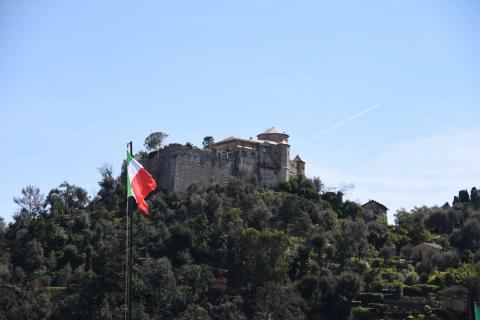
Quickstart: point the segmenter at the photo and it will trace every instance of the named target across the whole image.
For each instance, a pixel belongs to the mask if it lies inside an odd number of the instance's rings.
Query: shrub
[[[428,278],[427,283],[431,285],[436,285],[441,287],[445,285],[445,278],[447,273],[445,272],[437,272],[439,273],[432,274],[428,276]]]
[[[410,259],[412,254],[413,246],[411,244],[407,244],[401,248],[400,251],[402,256],[406,259]]]
[[[364,292],[359,295],[360,300],[365,304],[372,303],[379,303],[383,302],[384,298],[384,294],[382,293],[378,293]]]
[[[387,304],[377,303],[370,303],[369,302],[368,307],[379,311],[383,313],[388,311],[389,307]]]
[[[409,273],[408,274],[405,279],[405,284],[408,285],[413,285],[417,284],[420,278],[418,274],[414,271],[413,271]]]
[[[404,296],[417,297],[426,296],[423,291],[414,285],[412,286],[405,286],[404,290],[403,292]]]
[[[373,258],[375,259],[369,259],[372,261],[369,261],[371,266],[374,268],[379,268],[381,267],[383,263],[383,259],[377,258]]]
[[[355,307],[352,309],[353,319],[358,320],[369,320],[373,316],[372,312],[369,308],[361,307]]]
[[[397,280],[399,280],[399,275],[396,270],[395,270],[391,268],[381,268],[380,271],[379,275],[381,279],[387,282],[391,282]]]
[[[404,296],[419,297],[424,297],[431,293],[437,292],[439,289],[439,287],[435,285],[423,284],[416,284],[418,285],[406,286],[405,285],[403,292]]]
[[[386,261],[390,261],[393,257],[395,254],[395,249],[390,246],[386,245],[382,247],[379,252],[379,256],[383,258]]]
[[[392,284],[392,288],[394,291],[396,296],[398,297],[403,296],[404,284],[400,282],[396,282]]]

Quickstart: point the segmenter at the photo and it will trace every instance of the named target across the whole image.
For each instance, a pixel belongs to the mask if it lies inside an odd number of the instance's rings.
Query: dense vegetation
[[[365,224],[356,203],[343,200],[341,192],[321,192],[319,180],[297,179],[286,182],[277,190],[267,189],[259,185],[233,179],[226,186],[192,185],[184,195],[158,190],[149,197],[150,217],[135,214],[134,319],[369,319],[382,314],[383,318],[436,319],[468,319],[472,305],[480,290],[480,192],[475,189],[460,192],[451,205],[397,212],[395,226],[389,226],[380,220]],[[65,182],[43,197],[36,187],[26,187],[15,201],[21,208],[8,226],[0,220],[0,319],[122,319],[124,315],[125,211],[125,175],[115,178],[107,167],[101,170],[100,192],[92,198],[80,187]],[[426,259],[415,254],[414,246],[425,242],[438,244],[445,248]]]

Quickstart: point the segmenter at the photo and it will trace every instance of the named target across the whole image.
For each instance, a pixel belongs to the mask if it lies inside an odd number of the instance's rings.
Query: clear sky
[[[0,139],[3,149],[0,164],[0,213],[8,222],[17,209],[12,200],[26,184],[37,185],[45,194],[64,180],[83,187],[93,196],[98,189],[99,167],[110,163],[118,175],[127,142],[132,140],[137,151],[150,131],[164,131],[170,135],[167,142],[191,142],[200,146],[203,136],[212,135],[217,140],[233,135],[251,137],[273,125],[289,133],[294,156],[298,152],[307,163],[307,175],[321,177],[326,184],[333,187],[346,183],[356,184],[347,196],[362,203],[374,198],[390,208],[390,219],[397,208],[439,204],[450,201],[458,190],[480,185],[480,1],[468,1],[180,1],[20,1],[0,1]]]

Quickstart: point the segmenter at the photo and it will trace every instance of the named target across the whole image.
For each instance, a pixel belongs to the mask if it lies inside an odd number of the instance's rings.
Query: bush
[[[415,267],[416,272],[420,274],[428,274],[432,272],[433,268],[433,267],[430,261],[424,261],[417,263]]]
[[[390,246],[385,245],[385,246],[380,249],[379,253],[380,257],[384,258],[385,261],[390,261],[393,257],[395,253],[395,249]]]
[[[431,285],[436,285],[442,287],[445,285],[445,278],[447,273],[445,272],[437,272],[439,273],[432,274],[428,276],[428,278],[427,283]]]
[[[377,303],[370,303],[369,302],[368,307],[374,309],[383,313],[388,311],[389,307],[387,304]]]
[[[398,259],[393,259],[390,261],[390,265],[394,268],[398,270],[398,269],[402,269],[406,268],[407,264],[406,260],[402,258]]]
[[[423,291],[414,285],[412,286],[405,286],[403,293],[405,295],[403,296],[418,297],[426,296]]]
[[[373,316],[372,312],[369,308],[361,307],[355,307],[352,309],[353,319],[358,320],[369,320]]]
[[[374,303],[379,303],[383,302],[384,298],[384,294],[382,293],[376,293],[364,292],[359,295],[359,297],[363,304]]]
[[[408,285],[414,285],[418,283],[420,278],[418,274],[414,271],[413,271],[409,273],[408,274],[405,279],[405,284]]]
[[[413,247],[411,244],[407,244],[401,248],[400,251],[402,256],[406,259],[411,259],[411,258]]]
[[[374,268],[380,268],[383,264],[383,259],[379,258],[375,258],[373,259],[369,259],[370,265]]]
[[[433,293],[438,292],[440,288],[436,285],[424,284],[417,284],[416,286],[420,288],[421,290],[426,292],[429,293]]]
[[[400,282],[394,282],[392,285],[392,289],[395,295],[395,296],[399,297],[403,296],[404,284]]]
[[[402,277],[404,276],[402,275],[400,276],[399,275],[395,269],[391,268],[383,268],[378,271],[380,271],[379,274],[380,279],[381,279],[386,282],[392,282],[396,280],[400,280],[399,276]],[[401,280],[402,280],[404,279],[402,278]]]
[[[403,292],[404,296],[417,297],[424,297],[431,293],[437,292],[439,289],[439,287],[435,285],[423,284],[416,284],[418,285],[406,286],[405,285]]]

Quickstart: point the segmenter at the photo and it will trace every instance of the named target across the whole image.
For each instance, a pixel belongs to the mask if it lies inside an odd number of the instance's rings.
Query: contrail
[[[310,139],[305,142],[304,144],[311,142],[317,139],[321,136],[332,131],[341,126],[363,115],[364,114],[369,112],[381,106],[383,102],[378,102],[378,103],[354,115],[338,123],[333,126],[326,129],[317,134]]]

